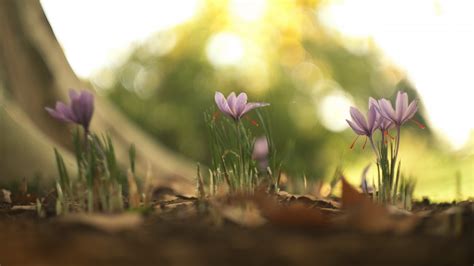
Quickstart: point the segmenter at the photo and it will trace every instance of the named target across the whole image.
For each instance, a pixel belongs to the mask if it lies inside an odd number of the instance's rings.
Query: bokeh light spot
[[[229,8],[232,15],[237,18],[247,22],[254,21],[262,17],[265,11],[266,7],[266,0],[231,0],[229,4]]]
[[[348,126],[345,120],[347,117],[349,108],[354,104],[350,96],[346,93],[340,90],[336,90],[325,96],[324,96],[317,107],[317,111],[321,124],[327,129],[334,132],[339,132],[345,130]]]
[[[227,66],[233,66],[237,65],[242,62],[243,57],[245,52],[243,42],[241,38],[236,34],[228,32],[222,32],[212,36],[209,40],[206,50],[207,57],[212,64],[218,67]]]

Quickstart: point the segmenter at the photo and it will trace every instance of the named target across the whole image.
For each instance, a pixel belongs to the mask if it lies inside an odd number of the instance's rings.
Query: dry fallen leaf
[[[93,228],[110,233],[113,233],[128,230],[134,229],[141,225],[143,221],[143,217],[136,213],[110,214],[89,214],[80,213],[76,214],[70,214],[59,218],[59,221],[65,224],[78,224],[92,227]]]
[[[35,204],[37,199],[37,197],[35,194],[25,193],[27,194],[16,193],[12,193],[11,198],[12,204],[17,205],[24,205]]]
[[[262,225],[266,223],[266,219],[262,216],[261,212],[258,208],[254,202],[249,201],[247,202],[238,202],[234,204],[222,204],[217,202],[213,202],[212,204],[222,217],[232,222],[243,226],[250,227],[257,227]]]
[[[341,225],[351,227],[368,232],[378,233],[385,232],[391,232],[403,234],[413,230],[420,220],[417,216],[404,212],[394,212],[385,207],[375,203],[365,195],[359,192],[344,179],[346,178],[342,178],[342,208],[346,211],[346,215],[342,217],[338,217],[335,221]],[[399,214],[404,213],[404,215]]]
[[[182,196],[188,198],[196,198],[196,184],[190,180],[179,176],[171,176],[173,177],[162,178],[153,180],[152,185],[154,193],[156,190],[167,189],[172,190],[175,196],[176,195]]]
[[[347,209],[355,208],[359,208],[361,206],[366,205],[369,203],[371,203],[369,198],[359,192],[347,182],[345,178],[341,178],[342,186],[342,196],[341,200],[342,204],[342,208]]]
[[[17,205],[13,206],[10,210],[11,211],[36,211],[36,205]]]
[[[304,204],[296,202],[285,205],[280,204],[274,199],[262,194],[263,195],[257,195],[256,201],[263,215],[270,223],[281,226],[300,227],[323,227],[329,225],[327,217],[318,209],[309,207]]]
[[[179,198],[175,197],[177,198],[167,201],[162,201],[157,205],[155,207],[156,210],[169,210],[174,209],[180,207],[188,206],[192,206],[195,205],[196,201],[196,199],[187,199]]]
[[[0,189],[0,204],[10,204],[12,203],[11,196],[11,192],[8,190],[4,189]]]
[[[335,201],[327,199],[317,198],[311,195],[304,195],[300,196],[296,196],[296,198],[294,201],[301,203],[314,208],[315,207],[322,208],[335,209],[339,209],[341,206],[341,204]]]
[[[177,199],[176,193],[172,188],[166,187],[156,187],[158,188],[154,188],[151,194],[151,200],[154,201],[162,202],[163,201],[169,201]]]
[[[276,193],[276,194],[281,197],[285,198],[289,198],[293,197],[293,195],[286,191],[282,190],[281,190]]]
[[[305,206],[301,204],[296,203],[289,206],[281,207],[277,209],[268,210],[264,211],[265,215],[270,222],[276,225],[282,226],[299,227],[324,227],[329,225],[328,221],[324,214],[320,211],[316,209],[312,209]]]

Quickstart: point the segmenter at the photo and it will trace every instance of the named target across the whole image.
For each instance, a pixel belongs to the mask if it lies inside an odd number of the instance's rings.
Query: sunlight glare
[[[341,90],[335,90],[327,95],[323,97],[323,98],[317,107],[317,113],[319,117],[321,124],[327,129],[334,132],[339,132],[344,130],[349,127],[345,120],[347,117],[347,113],[351,106],[353,106],[353,102],[351,98],[348,94]]]
[[[398,1],[394,0],[380,1],[363,0],[359,1],[347,1],[341,0],[330,4],[320,12],[320,16],[325,24],[346,36],[352,38],[371,38],[384,53],[389,62],[393,62],[406,71],[407,77],[414,85],[421,97],[421,109],[430,122],[430,127],[436,130],[438,134],[446,138],[454,149],[460,149],[465,145],[474,129],[474,119],[460,121],[462,116],[474,113],[474,105],[472,101],[474,97],[474,83],[472,79],[472,62],[474,62],[474,17],[471,13],[474,8],[474,1],[451,1],[447,0],[433,1],[429,0],[411,1]]]
[[[100,1],[90,0],[73,0],[67,1],[41,0],[42,5],[54,31],[72,67],[78,76],[87,78],[109,64],[113,63],[117,57],[135,43],[145,40],[153,33],[171,28],[189,20],[197,13],[199,6],[199,0],[180,0],[166,1],[128,0],[121,1],[105,0]]]
[[[229,4],[230,13],[235,17],[247,22],[254,21],[262,17],[265,11],[266,7],[266,0],[231,0]]]
[[[209,39],[206,49],[206,53],[209,60],[212,64],[218,67],[235,66],[242,62],[243,57],[245,52],[243,42],[241,38],[236,34],[228,32],[222,32],[214,35]]]

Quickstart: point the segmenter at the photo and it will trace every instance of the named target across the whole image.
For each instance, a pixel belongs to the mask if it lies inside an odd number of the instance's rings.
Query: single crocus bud
[[[260,171],[264,171],[267,169],[269,162],[268,158],[269,152],[269,148],[267,139],[264,135],[263,137],[260,137],[255,140],[253,149],[252,158],[257,161],[258,165]]]

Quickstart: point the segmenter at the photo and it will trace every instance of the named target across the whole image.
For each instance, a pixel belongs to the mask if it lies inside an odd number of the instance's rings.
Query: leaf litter
[[[407,211],[394,206],[384,206],[377,203],[367,194],[363,193],[347,182],[345,178],[339,178],[342,185],[342,194],[340,198],[293,194],[283,191],[269,193],[261,189],[254,194],[222,193],[212,197],[206,196],[199,198],[186,191],[181,195],[176,186],[164,183],[151,189],[150,208],[146,213],[138,210],[114,214],[70,214],[63,217],[53,217],[46,220],[54,226],[69,231],[89,229],[89,231],[122,237],[125,235],[138,234],[160,224],[171,228],[180,224],[194,224],[195,228],[190,231],[177,232],[174,237],[182,238],[183,233],[193,235],[195,230],[223,230],[227,232],[233,232],[235,226],[247,230],[255,230],[256,234],[263,234],[260,230],[272,232],[284,238],[287,230],[294,231],[307,230],[307,232],[320,232],[324,235],[333,235],[325,240],[327,245],[342,235],[362,234],[363,239],[370,239],[370,235],[391,238],[387,235],[402,235],[410,239],[414,237],[424,239],[428,236],[440,236],[449,241],[450,237],[473,236],[474,204],[471,200],[455,204],[437,205],[433,208],[416,202],[412,211]],[[26,212],[35,214],[34,202],[24,205],[24,201],[14,201],[20,198],[12,194],[9,209],[3,208],[0,214],[19,215]],[[303,243],[309,244],[308,240],[303,240],[292,233],[286,241],[295,245],[282,253],[287,254],[294,252],[300,254],[306,253],[302,247]],[[10,195],[3,190],[3,201]],[[342,247],[350,243],[339,242]],[[0,216],[0,223],[6,219]],[[303,241],[299,245],[294,241]],[[461,255],[460,260],[465,259]]]

